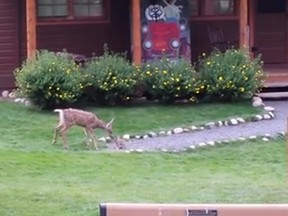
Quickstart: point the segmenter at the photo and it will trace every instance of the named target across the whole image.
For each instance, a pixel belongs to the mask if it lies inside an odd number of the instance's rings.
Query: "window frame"
[[[83,24],[88,23],[86,24],[95,23],[109,23],[110,21],[110,0],[102,0],[103,2],[103,15],[101,16],[74,16],[74,0],[67,0],[67,7],[68,15],[66,16],[45,17],[38,16],[38,1],[36,1],[36,7],[37,25],[55,25],[60,24],[58,25],[68,24],[66,25],[73,24]]]
[[[207,1],[200,0],[196,0],[198,3],[198,11],[197,15],[190,14],[190,20],[227,20],[234,20],[238,19],[239,14],[238,9],[239,1],[237,0],[233,0],[234,2],[234,13],[230,14],[211,14],[206,15],[205,12],[205,4]]]

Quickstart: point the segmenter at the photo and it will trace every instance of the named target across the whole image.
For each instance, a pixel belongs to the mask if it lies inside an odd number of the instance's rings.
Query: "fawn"
[[[96,139],[96,135],[94,133],[94,129],[99,128],[105,130],[110,137],[114,140],[116,140],[116,144],[118,148],[118,142],[112,135],[112,124],[114,119],[113,119],[107,123],[101,120],[95,115],[93,113],[77,109],[69,108],[65,109],[55,109],[54,112],[58,112],[59,114],[59,122],[57,126],[55,127],[54,132],[54,136],[52,142],[53,145],[57,140],[58,131],[59,132],[60,132],[62,137],[64,148],[68,148],[66,136],[66,133],[68,129],[75,125],[77,125],[84,128],[84,130],[87,140],[87,145],[89,148],[89,141],[92,140],[95,149],[99,148],[98,147]]]

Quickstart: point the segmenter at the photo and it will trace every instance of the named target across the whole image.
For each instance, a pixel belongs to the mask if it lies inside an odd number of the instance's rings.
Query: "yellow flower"
[[[221,76],[217,79],[221,81],[222,79],[223,81],[223,77]]]

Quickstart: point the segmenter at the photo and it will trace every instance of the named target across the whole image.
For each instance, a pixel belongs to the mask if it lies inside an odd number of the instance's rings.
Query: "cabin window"
[[[190,12],[192,16],[215,16],[230,15],[234,15],[236,14],[235,9],[235,0],[189,0],[190,6]]]
[[[93,19],[103,19],[107,18],[107,0],[37,0],[37,12],[39,20],[49,20],[53,19],[71,21],[77,20],[81,19],[82,20],[86,18],[90,20]]]

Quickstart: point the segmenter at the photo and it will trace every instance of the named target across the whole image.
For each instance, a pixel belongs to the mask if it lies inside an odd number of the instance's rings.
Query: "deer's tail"
[[[64,111],[61,109],[55,109],[54,112],[58,112],[59,114],[59,118],[60,124],[64,123]]]

